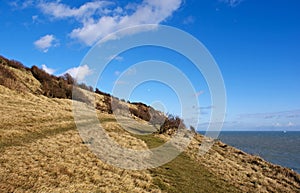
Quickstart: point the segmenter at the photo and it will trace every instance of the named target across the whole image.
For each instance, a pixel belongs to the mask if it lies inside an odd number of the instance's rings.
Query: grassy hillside
[[[268,163],[258,157],[252,156],[220,142],[216,142],[211,150],[203,156],[198,156],[198,149],[204,140],[211,140],[197,134],[187,149],[171,162],[154,169],[138,171],[121,169],[105,163],[94,155],[80,136],[74,122],[72,110],[72,101],[66,96],[53,93],[68,93],[62,89],[69,89],[68,77],[62,79],[48,75],[52,83],[44,83],[35,76],[31,69],[23,67],[20,63],[10,61],[4,58],[0,58],[0,101],[0,192],[136,192],[299,192],[300,186],[300,179],[299,175],[288,169]],[[111,108],[108,103],[110,95],[103,93],[90,93],[89,88],[81,91],[84,99],[95,96],[95,106],[99,120],[106,131],[119,145],[133,149],[146,149],[156,147],[169,140],[171,136],[162,131],[155,134],[139,135],[139,133],[151,132],[159,130],[154,123],[148,124],[149,113],[153,113],[151,108],[139,103],[127,103],[114,98],[119,107],[125,106],[129,108],[132,116],[137,120],[133,123],[129,121],[127,113],[121,116],[130,132],[122,128],[110,112]],[[161,121],[165,119],[164,115],[159,112],[155,112],[156,120]],[[59,90],[49,90],[48,84],[57,85],[52,87]],[[89,120],[83,120],[80,124],[89,125]],[[81,99],[74,103],[82,104]],[[165,128],[169,128],[172,124],[168,124]],[[122,115],[121,108],[118,112]]]
[[[71,101],[64,99],[51,99],[26,93],[19,93],[0,86],[0,99],[2,102],[0,108],[1,114],[6,116],[1,116],[0,123],[1,132],[0,141],[0,150],[1,154],[0,163],[0,188],[1,192],[17,191],[48,191],[75,192],[79,189],[82,193],[87,191],[98,192],[159,192],[165,190],[174,190],[176,180],[168,182],[163,182],[169,178],[168,173],[157,170],[134,171],[119,169],[104,163],[95,156],[83,143],[77,131],[72,118],[71,105]],[[138,139],[119,127],[112,115],[99,112],[100,120],[109,134],[121,145],[126,146],[130,143],[130,148],[136,149],[147,148],[147,144],[142,139]],[[180,156],[175,161],[171,168],[185,173],[193,178],[194,187],[190,186],[195,192],[200,185],[203,190],[213,186],[213,180],[210,185],[206,187],[203,183],[197,183],[198,179],[203,179],[209,172],[200,167],[197,175],[191,175],[182,168],[177,167],[181,162],[190,168],[194,168],[193,162],[190,158],[184,159]],[[206,178],[204,178],[207,183],[216,178],[211,174]],[[151,135],[155,141],[160,140]],[[202,175],[202,171],[206,171]]]

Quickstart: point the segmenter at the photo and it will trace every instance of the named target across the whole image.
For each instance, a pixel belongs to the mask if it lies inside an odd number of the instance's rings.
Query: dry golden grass
[[[34,78],[31,72],[25,69],[17,69],[10,66],[6,64],[6,62],[0,58],[1,62],[4,62],[4,65],[1,63],[1,76],[0,78],[3,85],[7,86],[9,88],[22,92],[28,92],[37,94],[42,93],[41,85],[39,81]]]
[[[219,142],[203,156],[198,155],[199,146],[205,139],[198,135],[194,138],[186,151],[170,163],[153,170],[134,171],[117,168],[105,163],[96,157],[84,143],[75,126],[72,109],[72,101],[64,99],[54,99],[22,92],[14,91],[0,85],[0,113],[0,192],[116,192],[229,192],[299,192],[300,186],[299,175],[287,169],[268,163],[257,157],[252,156]],[[138,150],[156,147],[170,138],[166,135],[134,135],[127,131],[134,131],[138,133],[150,132],[156,129],[137,118],[135,122],[128,121],[131,115],[127,115],[119,120],[126,129],[122,128],[113,115],[102,113],[98,111],[97,115],[105,131],[115,142],[124,147]],[[90,118],[90,109],[85,112],[81,112],[84,118],[79,124],[87,125],[92,124]],[[85,104],[77,102],[78,105],[88,106]],[[98,95],[97,102],[102,99]]]
[[[205,140],[212,140],[197,135],[193,140],[190,145],[187,152],[188,155],[202,165],[227,182],[237,187],[243,192],[299,192],[300,188],[300,175],[286,168],[269,163],[258,157],[247,154],[237,149],[227,145],[219,141],[217,141],[207,153],[202,156],[199,156],[199,145]]]
[[[90,191],[94,192],[98,191],[103,192],[145,192],[150,191],[151,177],[147,171],[142,171],[138,172],[119,169],[104,163],[93,154],[89,150],[85,145],[81,143],[81,139],[75,130],[55,135],[54,137],[40,139],[32,143],[27,143],[20,146],[11,146],[1,151],[0,168],[0,190],[5,191],[23,191],[28,190],[32,191],[61,192],[74,192],[78,191],[83,192]]]
[[[0,121],[0,146],[5,145],[12,144],[18,140],[29,135],[35,136],[36,135],[53,131],[57,128],[71,128],[75,125],[72,117],[71,102],[67,100],[57,99],[50,99],[43,96],[38,96],[28,93],[24,93],[10,90],[0,85],[0,97],[1,102],[0,107],[1,114]]]
[[[30,71],[28,71],[24,70],[24,71],[7,66],[5,67],[7,68],[15,74],[17,79],[18,79],[18,82],[22,84],[26,88],[25,90],[30,92],[33,93],[42,93],[41,85],[39,81],[35,79]]]
[[[92,153],[82,141],[75,126],[72,116],[71,105],[71,101],[63,99],[51,99],[41,96],[37,96],[27,93],[19,93],[0,86],[0,99],[2,102],[0,108],[1,115],[0,120],[0,192],[22,192],[27,191],[52,192],[161,192],[157,189],[152,187],[152,178],[149,171],[133,171],[116,168],[103,162]],[[113,121],[112,124],[103,124],[116,141],[125,146],[129,143],[131,148],[146,148],[145,143],[120,130],[116,124],[115,128]],[[108,119],[113,120],[112,115],[99,114],[102,120]]]

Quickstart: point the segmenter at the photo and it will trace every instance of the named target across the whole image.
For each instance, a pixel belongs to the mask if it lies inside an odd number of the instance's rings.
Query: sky
[[[254,0],[170,0],[100,1],[95,0],[87,1],[79,0],[75,1],[67,0],[1,0],[0,5],[0,22],[1,26],[0,35],[0,55],[20,61],[28,67],[35,65],[54,75],[61,75],[65,73],[76,74],[78,81],[83,81],[92,74],[93,70],[86,64],[80,65],[88,52],[96,43],[107,35],[123,28],[144,24],[160,24],[175,27],[190,34],[203,43],[214,58],[219,67],[223,77],[226,90],[227,109],[224,130],[300,130],[300,21],[300,2],[296,0],[274,0],[270,1]],[[210,118],[210,113],[216,108],[211,100],[211,94],[204,77],[192,67],[189,60],[172,51],[155,47],[148,46],[138,49],[133,49],[113,57],[111,63],[100,78],[97,87],[106,92],[112,92],[112,88],[117,84],[123,84],[118,79],[125,71],[135,77],[137,73],[132,65],[147,60],[158,60],[167,62],[173,65],[183,72],[192,82],[199,105],[200,122],[198,129],[202,130],[206,128]],[[148,81],[136,87],[127,100],[144,102],[168,113],[181,115],[183,106],[171,85]]]

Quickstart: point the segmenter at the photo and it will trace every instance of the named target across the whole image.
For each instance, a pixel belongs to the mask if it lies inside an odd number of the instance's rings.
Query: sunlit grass
[[[154,185],[160,189],[167,192],[179,192],[177,193],[186,192],[239,192],[235,187],[227,183],[221,179],[215,176],[200,164],[193,160],[183,151],[180,155],[170,162],[162,166],[150,170],[151,174],[153,178]],[[154,135],[134,135],[138,138],[143,140],[147,144],[149,148],[153,148],[157,147],[161,145],[166,142],[164,140]]]
[[[213,192],[295,192],[300,189],[299,176],[286,169],[265,162],[259,158],[251,156],[224,144],[215,144],[211,150],[202,156],[198,156],[198,148],[203,138],[198,136],[193,140],[188,148],[171,162],[154,169],[138,171],[126,170],[115,167],[105,163],[94,154],[90,150],[77,129],[74,121],[72,109],[72,101],[64,99],[52,99],[42,96],[17,92],[0,86],[0,154],[0,192],[76,192],[80,191],[86,192]],[[127,117],[121,117],[121,122],[112,115],[97,111],[99,122],[90,119],[90,115],[83,112],[83,119],[76,124],[87,128],[100,123],[108,136],[123,147],[139,150],[158,147],[168,139],[167,135],[145,134],[154,131],[154,127],[141,120],[130,121]]]
[[[93,154],[83,142],[80,136],[73,119],[71,101],[63,99],[51,99],[41,96],[36,96],[31,94],[19,93],[0,86],[0,110],[1,114],[0,121],[0,192],[75,192],[79,191],[86,192],[149,192],[152,183],[152,179],[149,171],[133,171],[120,169],[102,162],[97,156]],[[113,116],[99,113],[100,121],[111,136],[119,143],[124,146],[129,145],[134,148],[146,147],[141,140],[136,139],[120,129],[118,127]],[[88,120],[77,124],[87,127],[91,124],[95,124]]]

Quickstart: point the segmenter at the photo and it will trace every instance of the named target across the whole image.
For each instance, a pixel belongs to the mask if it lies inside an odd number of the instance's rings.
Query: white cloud
[[[32,22],[35,23],[38,19],[38,15],[33,15],[32,18]]]
[[[58,45],[57,41],[54,35],[46,35],[42,37],[34,42],[35,47],[42,51],[46,53],[46,51],[47,53],[49,48],[54,46],[54,47]]]
[[[32,0],[24,0],[26,1],[14,0],[16,1],[12,1],[8,4],[11,4],[9,5],[17,9],[24,9],[30,7],[34,4],[34,1]]]
[[[274,127],[281,127],[281,124],[277,122],[278,123],[273,124]]]
[[[106,6],[111,4],[110,2],[106,1],[100,1],[88,2],[84,4],[78,8],[72,8],[69,6],[65,4],[60,3],[60,1],[50,2],[45,2],[43,1],[38,4],[38,6],[42,11],[45,15],[46,14],[50,15],[57,19],[73,17],[79,20],[90,17],[98,11],[101,11],[101,8],[103,8]]]
[[[110,2],[104,1],[100,1],[88,2],[82,5],[78,8],[72,8],[69,6],[58,1],[52,2],[41,2],[38,7],[40,8],[43,13],[51,16],[57,19],[74,18],[81,23],[81,26],[71,31],[70,37],[78,40],[86,45],[90,46],[98,40],[115,31],[124,28],[144,24],[158,24],[164,21],[174,13],[181,5],[181,0],[145,0],[138,4],[129,3],[124,9]]]
[[[240,4],[243,0],[220,0],[225,3],[226,3],[231,7],[235,7]]]
[[[53,69],[49,68],[44,64],[42,64],[42,69],[46,72],[50,74],[52,74],[56,71]]]
[[[92,72],[92,71],[89,67],[88,65],[82,65],[84,66],[75,67],[67,70],[65,73],[68,73],[79,82],[81,82],[85,80],[86,76],[90,75]]]
[[[137,69],[134,67],[132,67],[128,69],[124,72],[125,77],[126,76],[133,76],[137,74]]]
[[[109,35],[104,37],[104,38],[100,40],[100,43],[103,43],[110,40],[115,40],[121,37],[133,35],[138,33],[143,32],[149,31],[157,29],[158,25],[159,24],[149,24],[141,27],[137,27],[139,26],[137,25],[127,28],[125,29],[127,30],[122,31],[118,31],[118,34],[109,34]]]
[[[22,6],[23,10],[24,9],[33,5],[34,1],[32,0],[26,0],[28,1],[23,1]]]

